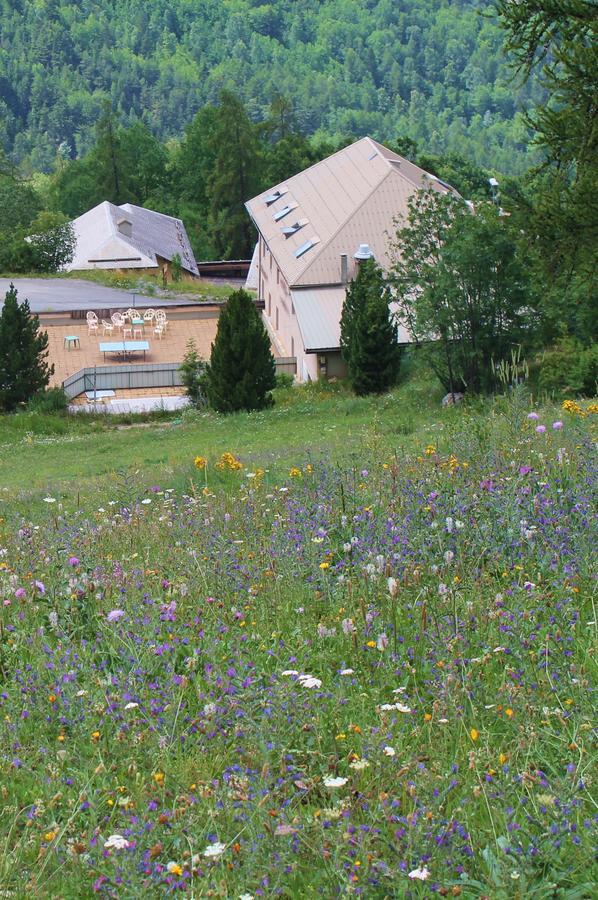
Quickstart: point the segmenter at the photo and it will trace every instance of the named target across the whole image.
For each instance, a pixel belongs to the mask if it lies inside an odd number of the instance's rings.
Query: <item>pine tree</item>
[[[5,297],[4,305],[0,317],[0,410],[11,412],[46,387],[55,368],[47,364],[48,350],[48,333],[39,331],[39,319],[37,315],[31,315],[28,299],[19,304],[16,290],[12,283]]]
[[[221,412],[262,409],[272,404],[271,390],[275,387],[275,363],[271,352],[269,337],[251,296],[242,289],[231,294],[220,315],[216,337],[212,347],[210,363],[207,368],[206,385],[208,401],[213,408]]]
[[[400,362],[400,349],[397,343],[397,327],[389,307],[391,297],[382,272],[373,258],[360,263],[358,274],[348,287],[341,318],[341,353],[347,365],[349,381],[357,395],[385,392],[397,381]]]

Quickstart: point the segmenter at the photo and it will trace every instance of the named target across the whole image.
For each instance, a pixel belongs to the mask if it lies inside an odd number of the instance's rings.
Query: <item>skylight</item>
[[[291,236],[297,232],[308,223],[304,222],[296,221],[292,226],[286,226],[282,228],[282,234],[287,238]]]
[[[274,221],[278,221],[285,217],[288,213],[292,211],[295,207],[294,205],[287,205],[273,215]]]
[[[265,197],[265,202],[267,206],[270,206],[286,193],[287,193],[287,188],[281,188],[283,189],[278,189],[271,194]]]
[[[305,254],[319,242],[319,238],[314,237],[307,241],[296,250],[294,254],[296,258],[299,258]]]

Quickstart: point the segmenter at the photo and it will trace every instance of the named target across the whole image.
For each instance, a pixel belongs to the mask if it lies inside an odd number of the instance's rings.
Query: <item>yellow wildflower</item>
[[[194,460],[194,466],[199,470],[204,471],[207,466],[207,459],[202,456],[196,456]]]
[[[470,731],[470,737],[473,742],[477,741],[479,734],[478,730],[474,728],[473,727]]]

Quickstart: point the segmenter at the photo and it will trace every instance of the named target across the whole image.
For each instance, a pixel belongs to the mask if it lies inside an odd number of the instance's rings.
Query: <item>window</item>
[[[290,226],[286,226],[282,228],[282,233],[286,239],[299,231],[303,227],[307,224],[307,221],[300,222],[298,221]]]
[[[274,222],[278,222],[294,209],[296,208],[296,205],[287,205],[273,215]]]
[[[308,240],[295,251],[294,255],[296,258],[300,258],[319,242],[319,238],[315,237]]]
[[[287,192],[287,188],[278,189],[271,194],[266,197],[264,202],[269,206],[276,202],[281,197]]]

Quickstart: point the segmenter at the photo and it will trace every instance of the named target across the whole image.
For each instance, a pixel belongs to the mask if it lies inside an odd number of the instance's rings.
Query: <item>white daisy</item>
[[[203,856],[207,858],[216,858],[220,856],[226,849],[226,845],[223,843],[218,841],[214,843],[207,846],[203,852]]]

